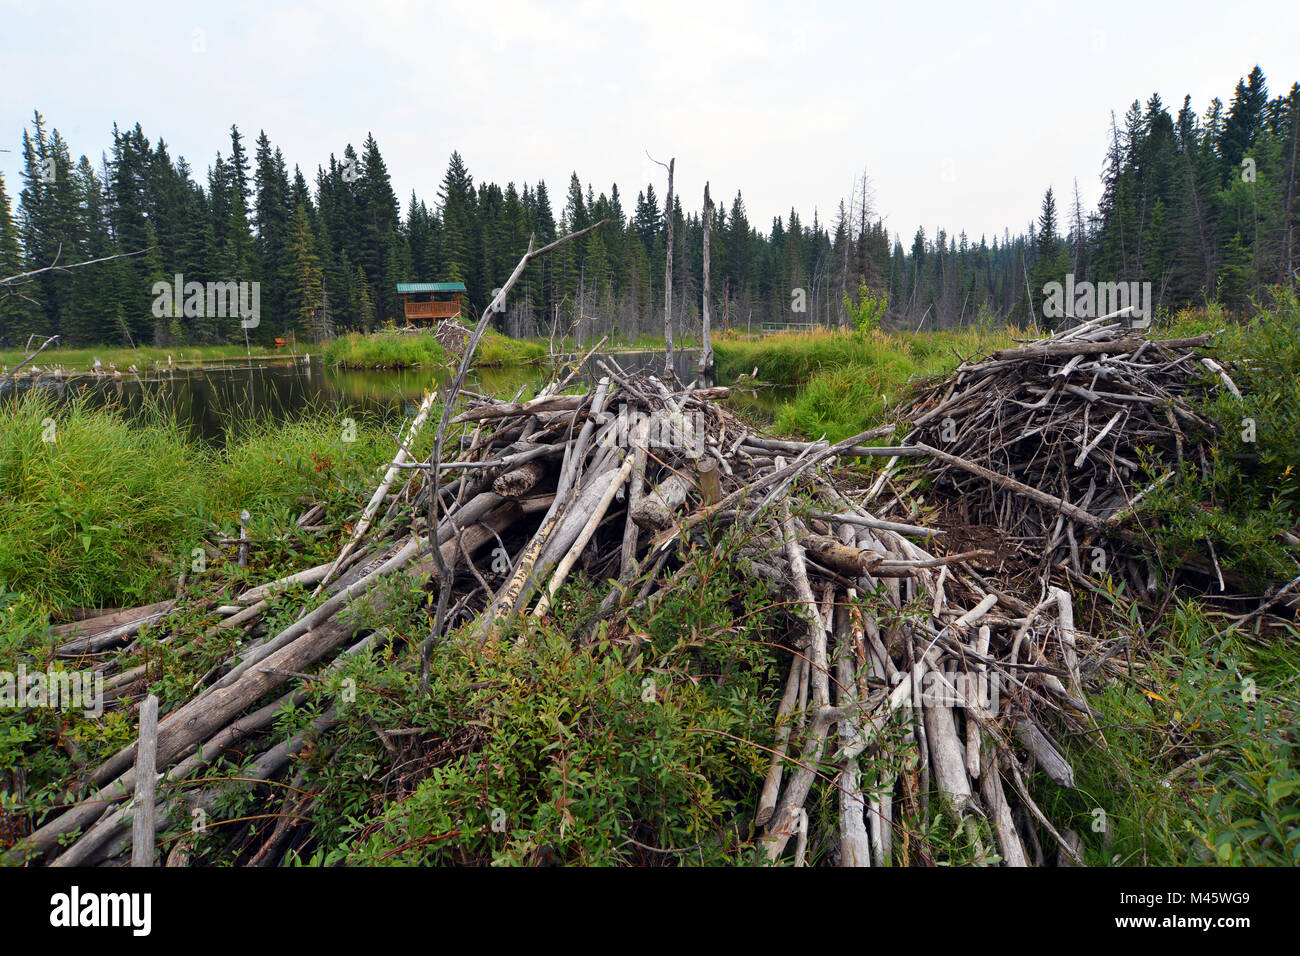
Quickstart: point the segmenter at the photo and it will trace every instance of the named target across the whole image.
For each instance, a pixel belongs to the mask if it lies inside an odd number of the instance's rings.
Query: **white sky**
[[[1075,177],[1088,207],[1097,200],[1110,116],[1157,91],[1173,113],[1188,92],[1198,113],[1259,63],[1275,96],[1300,78],[1300,14],[1284,2],[954,2],[950,0],[799,4],[657,0],[626,5],[609,2],[545,3],[481,0],[425,4],[378,0],[348,2],[94,3],[0,0],[0,149],[7,191],[16,202],[22,130],[36,108],[67,138],[74,158],[108,149],[112,124],[141,124],[152,144],[161,136],[191,163],[201,183],[216,152],[229,153],[228,127],[237,122],[251,146],[261,128],[312,181],[316,166],[374,131],[404,211],[412,188],[431,203],[452,149],[459,149],[476,181],[547,182],[558,219],[571,171],[601,192],[617,181],[630,212],[637,191],[652,179],[662,199],[665,173],[644,156],[677,157],[677,186],[686,208],[699,209],[706,177],[717,203],[742,190],[751,222],[764,231],[793,206],[805,222],[817,211],[828,223],[864,168],[872,180],[877,211],[907,245],[917,226],[990,237],[1026,227],[1050,184],[1067,206]]]

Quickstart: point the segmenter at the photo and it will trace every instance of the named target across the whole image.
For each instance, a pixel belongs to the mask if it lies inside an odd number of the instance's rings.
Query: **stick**
[[[924,451],[924,453],[982,477],[1001,487],[1014,491],[1065,514],[1094,530],[1101,530],[1104,525],[1101,519],[1066,501],[1010,478],[996,473],[984,467],[918,442],[915,447]]]
[[[783,764],[788,747],[792,727],[788,718],[794,707],[804,666],[804,657],[796,656],[793,661],[782,698],[777,713],[777,735],[767,776],[759,798],[755,824],[761,827],[770,820],[775,809],[782,776]]]
[[[427,418],[436,394],[430,390],[425,395],[418,412],[408,428],[396,454],[385,473],[384,477],[372,496],[355,528],[352,537],[342,549],[318,585],[314,593],[318,594],[336,572],[339,566],[365,534],[395,478],[401,471],[400,465],[408,460],[410,448]]]
[[[135,789],[132,834],[132,867],[153,867],[155,844],[155,811],[154,798],[157,781],[156,765],[157,761],[158,727],[158,698],[150,693],[140,708],[139,735],[135,768]]]
[[[596,530],[613,500],[617,491],[626,480],[632,469],[633,459],[629,456],[606,489],[574,543],[557,567],[550,581],[547,592],[542,595],[534,611],[534,616],[538,618],[544,617],[554,596],[562,585]]]

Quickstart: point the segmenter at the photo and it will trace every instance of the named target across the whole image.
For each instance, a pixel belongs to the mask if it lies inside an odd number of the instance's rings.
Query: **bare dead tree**
[[[61,336],[55,335],[47,337],[41,346],[33,352],[30,348],[32,339],[37,336],[30,335],[24,348],[25,358],[12,370],[0,377],[0,386],[4,385],[9,379],[14,378],[23,367],[32,361],[51,344],[56,342]]]
[[[703,232],[702,335],[699,369],[702,375],[711,380],[714,369],[714,358],[711,343],[710,294],[710,246],[712,211],[712,203],[710,198],[709,185],[707,180],[704,189]]]
[[[62,251],[60,242],[53,261],[50,265],[37,269],[7,277],[0,278],[0,290],[10,296],[15,295],[28,298],[15,290],[19,287],[28,284],[34,277],[49,272],[66,272],[76,268],[97,264],[121,258],[136,256],[150,250],[146,249],[125,253],[120,253],[81,262],[64,265],[57,263]]]
[[[665,275],[665,302],[664,325],[666,358],[665,359],[664,374],[670,377],[673,373],[672,285],[673,259],[674,215],[673,183],[675,158],[671,158],[665,167],[668,171],[668,189],[666,205],[666,239],[667,245]],[[647,150],[647,157],[661,166],[666,165],[650,157]]]

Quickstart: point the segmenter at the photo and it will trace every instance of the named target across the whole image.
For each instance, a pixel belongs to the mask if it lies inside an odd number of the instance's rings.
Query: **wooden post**
[[[158,697],[150,694],[141,706],[135,770],[135,788],[132,835],[132,867],[154,867],[155,831],[155,792],[157,779],[156,768],[158,733]]]
[[[702,457],[698,462],[696,468],[704,505],[711,505],[722,499],[722,492],[716,464],[712,458]]]
[[[251,519],[250,511],[246,510],[241,511],[239,518],[240,522],[240,543],[238,549],[238,566],[242,568],[247,565],[249,553],[248,534],[248,523]]]
[[[712,384],[714,360],[711,342],[710,315],[710,242],[712,210],[708,181],[704,189],[703,234],[703,268],[702,339],[699,369],[705,384]]]

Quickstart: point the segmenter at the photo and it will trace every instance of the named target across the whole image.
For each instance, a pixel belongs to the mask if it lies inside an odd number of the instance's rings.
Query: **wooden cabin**
[[[444,319],[458,318],[461,314],[461,295],[467,290],[463,282],[435,282],[431,283],[397,283],[396,290],[403,300],[405,321],[412,325],[434,324]]]

